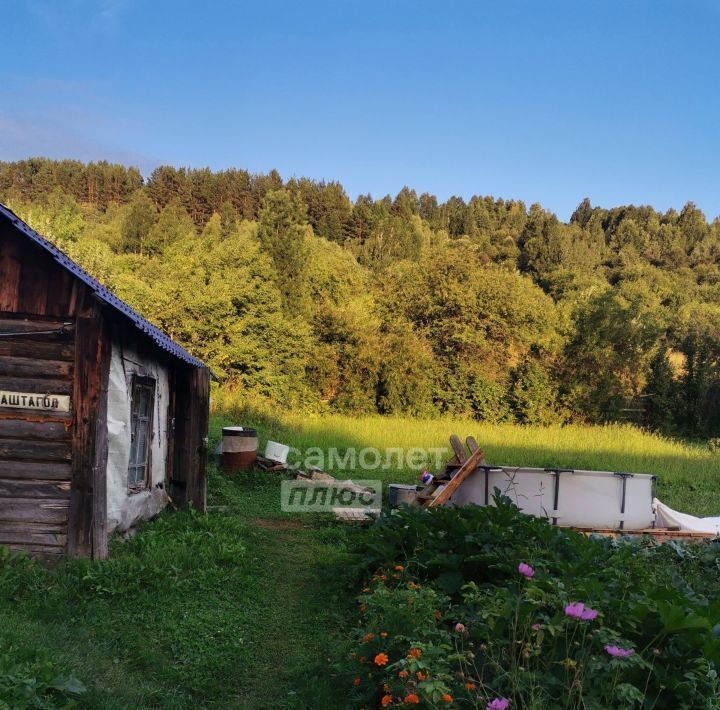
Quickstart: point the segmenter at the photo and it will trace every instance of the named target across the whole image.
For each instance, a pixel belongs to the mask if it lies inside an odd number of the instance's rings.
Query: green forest
[[[595,207],[585,198],[566,224],[540,205],[486,196],[439,200],[406,187],[395,196],[350,198],[341,184],[235,170],[217,171],[160,166],[145,178],[137,169],[106,163],[29,159],[0,165],[0,200],[158,326],[208,363],[221,380],[223,392],[253,402],[299,410],[416,415],[468,415],[487,422],[541,423],[630,421],[676,437],[711,438],[720,436],[720,220],[711,221],[692,204],[662,213],[648,206]]]

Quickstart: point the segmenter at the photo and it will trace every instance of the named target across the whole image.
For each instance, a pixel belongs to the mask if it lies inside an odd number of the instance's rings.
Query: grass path
[[[231,501],[230,512],[243,518],[252,529],[253,581],[247,598],[253,625],[246,627],[245,645],[251,650],[252,661],[239,681],[239,694],[233,707],[247,709],[341,707],[333,676],[328,670],[334,662],[332,655],[340,637],[347,602],[344,598],[341,575],[345,530],[332,526],[321,525],[304,517],[290,517],[279,512],[279,489],[275,486],[250,490],[232,485],[225,487],[224,498]]]
[[[309,675],[314,675],[325,660],[329,660],[328,636],[332,636],[337,627],[333,619],[334,601],[322,589],[317,576],[317,544],[307,532],[295,527],[276,526],[275,522],[262,519],[254,522],[260,526],[256,539],[261,542],[258,551],[262,553],[263,574],[255,580],[262,592],[254,609],[254,622],[247,642],[253,646],[254,661],[242,683],[242,693],[236,708],[312,708],[323,697],[332,696],[331,679],[317,678],[318,687],[314,687]]]
[[[292,518],[279,512],[279,484],[261,476],[244,481],[213,475],[211,503],[222,508],[206,516],[169,512],[145,526],[134,538],[114,544],[112,558],[107,562],[67,561],[52,570],[18,559],[0,560],[0,662],[4,651],[37,660],[35,668],[49,658],[62,672],[79,678],[88,688],[78,706],[95,710],[221,708],[295,710],[318,707],[343,708],[342,692],[338,692],[331,669],[342,629],[346,625],[343,577],[348,530],[307,518]]]

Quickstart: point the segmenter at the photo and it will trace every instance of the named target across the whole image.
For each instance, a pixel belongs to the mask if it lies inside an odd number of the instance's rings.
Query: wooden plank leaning
[[[469,456],[455,475],[444,487],[437,495],[426,503],[424,507],[432,507],[444,504],[457,490],[460,486],[476,469],[481,464],[484,459],[484,455],[482,450],[479,448]]]

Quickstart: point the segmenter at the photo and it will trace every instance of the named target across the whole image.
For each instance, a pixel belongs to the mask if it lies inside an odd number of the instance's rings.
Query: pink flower
[[[569,617],[585,621],[590,621],[596,618],[598,614],[597,611],[585,606],[582,602],[574,602],[569,604],[565,608],[565,615]]]
[[[536,623],[531,626],[531,629],[536,632],[540,630],[542,627],[543,626],[539,623]]]
[[[634,649],[627,649],[619,647],[616,645],[605,645],[604,648],[607,653],[611,656],[619,658],[623,658],[628,657],[634,655],[635,651]]]
[[[496,698],[487,704],[486,710],[507,710],[510,705],[510,700],[503,698]]]
[[[522,575],[528,579],[532,579],[534,577],[535,571],[531,566],[523,562],[518,565],[518,572]]]
[[[461,623],[457,623],[455,626],[455,631],[459,633],[463,633],[466,631],[466,627]]]

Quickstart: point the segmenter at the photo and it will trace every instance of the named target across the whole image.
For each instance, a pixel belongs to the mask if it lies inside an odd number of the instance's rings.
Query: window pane
[[[143,465],[147,463],[147,439],[148,433],[147,429],[148,421],[139,421],[139,423],[136,447],[137,452],[136,457],[136,463],[139,465]]]
[[[139,402],[139,416],[146,418],[149,417],[150,411],[150,389],[146,387],[141,387],[138,392],[140,401]]]
[[[147,479],[150,445],[152,434],[152,419],[154,396],[154,382],[145,378],[138,378],[133,383],[131,409],[131,440],[128,473],[128,486],[133,487],[142,486]]]

